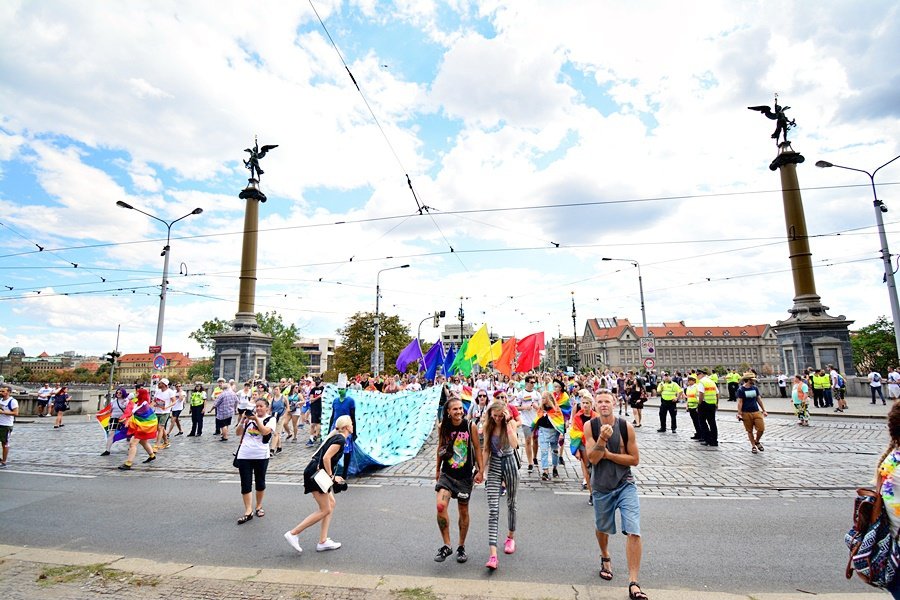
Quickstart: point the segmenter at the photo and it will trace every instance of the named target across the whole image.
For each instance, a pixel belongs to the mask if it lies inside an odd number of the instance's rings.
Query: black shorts
[[[232,417],[230,417],[226,419],[220,419],[216,418],[215,420],[215,424],[217,429],[221,429],[223,427],[227,427],[231,425],[232,421]]]
[[[0,425],[0,444],[4,447],[9,446],[9,439],[13,430],[13,426]]]
[[[48,405],[49,403],[49,399],[38,399],[37,402],[38,406],[42,406],[44,407]]]
[[[174,410],[174,408],[171,412],[172,417],[179,417],[182,411],[181,409],[177,410]]]
[[[473,479],[464,480],[460,480],[450,477],[443,472],[435,486],[435,492],[445,489],[449,491],[452,499],[456,499],[461,504],[468,504],[473,487]]]
[[[116,417],[111,417],[106,428],[106,432],[114,431],[118,430],[120,425],[120,418]]]
[[[322,408],[322,404],[321,399],[317,401],[310,402],[310,418],[311,424],[321,424]]]

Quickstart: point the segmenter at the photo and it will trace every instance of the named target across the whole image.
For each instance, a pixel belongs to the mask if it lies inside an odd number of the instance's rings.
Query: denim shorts
[[[613,534],[617,532],[615,520],[615,511],[619,510],[622,533],[628,535],[635,535],[640,536],[640,517],[639,500],[636,485],[632,482],[627,482],[610,492],[601,492],[594,490],[592,493],[594,505],[595,523],[596,530],[602,533]]]

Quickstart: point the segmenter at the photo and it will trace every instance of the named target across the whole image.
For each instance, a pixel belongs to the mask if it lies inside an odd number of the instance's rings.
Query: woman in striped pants
[[[516,458],[514,452],[518,445],[516,422],[512,417],[506,403],[502,401],[493,401],[488,410],[489,417],[484,424],[483,442],[484,464],[488,466],[487,471],[486,489],[489,509],[489,520],[488,524],[490,557],[485,566],[491,570],[496,570],[498,566],[497,548],[499,524],[500,497],[501,485],[505,482],[507,490],[508,533],[504,548],[505,554],[511,554],[515,552],[516,504],[518,477]]]

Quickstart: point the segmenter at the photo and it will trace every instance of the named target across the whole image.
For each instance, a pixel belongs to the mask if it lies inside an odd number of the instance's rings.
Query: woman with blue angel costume
[[[357,436],[356,410],[355,399],[347,394],[346,381],[338,390],[338,397],[333,401],[330,421],[328,431],[332,430],[338,418],[344,415],[349,416],[353,424],[353,433],[346,437],[343,456],[342,478],[347,479],[351,455],[353,452],[353,446]]]

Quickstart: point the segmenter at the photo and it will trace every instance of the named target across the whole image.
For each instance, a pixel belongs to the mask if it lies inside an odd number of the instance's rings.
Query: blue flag
[[[454,363],[456,355],[456,350],[455,346],[451,346],[447,352],[443,362],[443,373],[446,377],[452,375],[451,366]]]
[[[439,339],[429,350],[425,355],[424,359],[424,363],[426,371],[425,376],[425,380],[434,380],[438,365],[443,366],[444,356],[442,341]]]
[[[396,367],[399,373],[404,373],[406,370],[409,364],[417,360],[422,360],[423,358],[419,341],[416,337],[400,352],[396,361]]]

